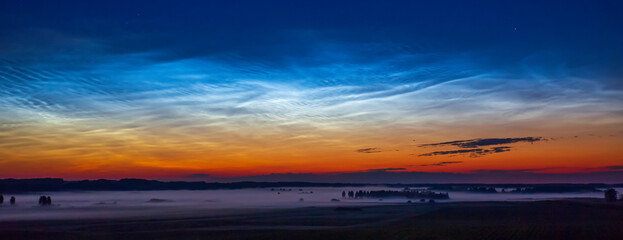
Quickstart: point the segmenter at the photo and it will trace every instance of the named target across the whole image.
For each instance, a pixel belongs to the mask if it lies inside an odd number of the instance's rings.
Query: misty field
[[[81,220],[15,221],[3,222],[0,226],[0,233],[8,239],[327,239],[542,239],[620,239],[623,235],[623,204],[619,202],[615,203],[607,203],[600,199],[577,199],[567,200],[524,202],[475,202],[420,204],[390,204],[373,206],[321,207],[308,207],[260,211],[236,212],[230,214],[207,216],[199,212],[192,216],[177,217],[173,216],[150,219],[146,218],[120,218]]]
[[[204,216],[226,215],[236,213],[256,212],[311,207],[364,206],[387,204],[402,204],[411,201],[419,204],[421,199],[409,199],[402,197],[376,198],[354,198],[342,197],[343,192],[354,191],[403,190],[399,188],[390,188],[383,186],[367,186],[363,187],[346,187],[268,188],[224,190],[175,190],[153,191],[81,191],[37,192],[6,195],[4,197],[15,196],[17,200],[15,205],[0,205],[0,223],[4,221],[57,220],[82,219],[131,218],[162,218],[195,216],[200,213]],[[603,192],[539,193],[481,193],[458,191],[449,191],[450,199],[437,200],[438,203],[447,202],[511,201],[530,201],[581,198],[603,198]],[[41,207],[38,202],[40,195],[51,196],[52,200],[51,206]]]

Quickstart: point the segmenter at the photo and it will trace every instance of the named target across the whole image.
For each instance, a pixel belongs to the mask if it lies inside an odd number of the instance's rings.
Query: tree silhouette
[[[3,195],[0,194],[0,204],[3,204],[4,199]]]
[[[39,205],[44,206],[51,205],[51,197],[49,196],[45,197],[47,196],[40,196],[39,201]]]
[[[609,189],[604,192],[604,196],[606,200],[607,201],[611,202],[612,201],[616,201],[617,199],[617,192],[616,190],[611,188],[612,189]]]

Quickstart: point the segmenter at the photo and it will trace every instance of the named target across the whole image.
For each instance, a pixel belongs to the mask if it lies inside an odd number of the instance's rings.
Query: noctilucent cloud
[[[1,1],[0,11],[0,177],[120,178],[125,177],[166,178],[196,174],[224,177],[285,173],[333,174],[383,169],[395,171],[468,173],[481,171],[514,170],[551,173],[567,173],[613,171],[623,165],[623,1],[316,1],[45,1]]]

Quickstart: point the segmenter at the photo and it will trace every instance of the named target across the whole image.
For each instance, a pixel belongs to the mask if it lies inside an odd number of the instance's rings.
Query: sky
[[[366,176],[357,181],[383,182],[388,181],[424,181],[468,181],[446,176],[487,176],[487,181],[524,181],[540,175],[546,181],[610,181],[623,176],[623,17],[623,2],[611,0],[595,1],[212,1],[16,1],[0,1],[0,178],[61,177],[67,179],[116,179],[130,177],[157,179],[230,179],[299,180],[312,175],[315,181],[347,181],[351,175]],[[518,174],[524,176],[523,180],[508,177]]]

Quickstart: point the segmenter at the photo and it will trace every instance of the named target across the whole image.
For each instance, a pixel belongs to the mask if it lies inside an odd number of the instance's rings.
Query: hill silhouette
[[[341,183],[292,182],[249,182],[251,181],[226,183],[196,181],[198,182],[174,181],[164,181],[140,179],[131,179],[109,180],[104,179],[94,180],[66,181],[60,178],[37,178],[35,179],[0,179],[0,192],[6,193],[15,192],[65,191],[128,191],[151,190],[204,190],[227,189],[262,188],[314,187],[353,187],[375,185],[379,184]],[[428,187],[435,190],[441,190],[470,191],[467,189],[490,188],[512,188],[523,189],[523,191],[514,191],[519,193],[550,192],[575,192],[598,191],[597,188],[623,187],[623,184],[609,184],[593,183],[591,184],[384,184],[384,186],[401,188],[416,187]]]

